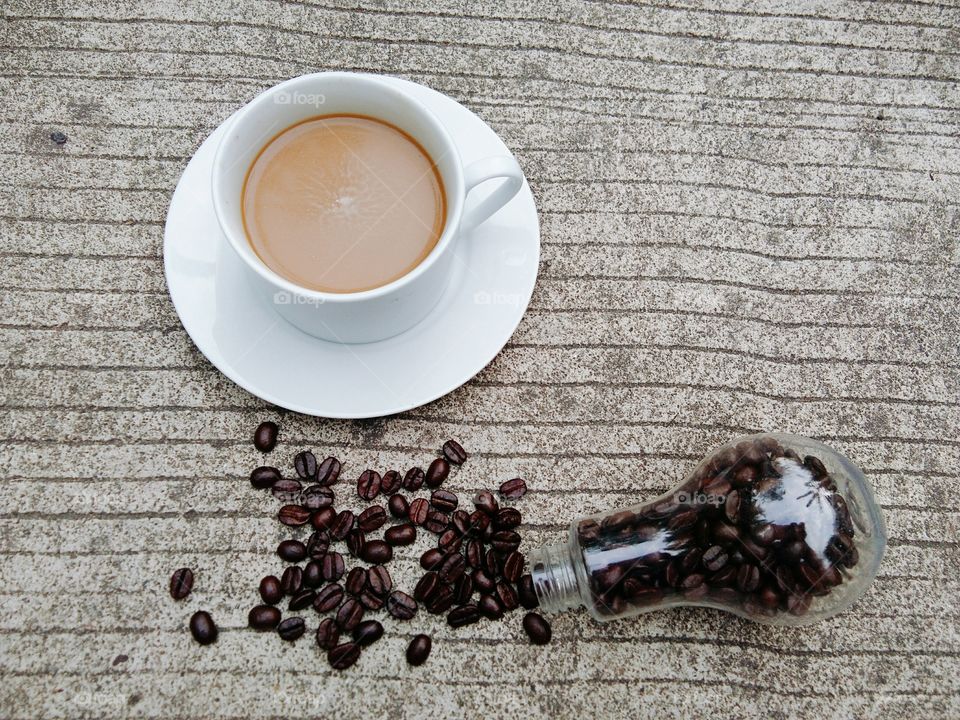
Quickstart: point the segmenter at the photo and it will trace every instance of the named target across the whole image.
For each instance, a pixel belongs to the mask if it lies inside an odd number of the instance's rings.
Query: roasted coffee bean
[[[327,655],[328,663],[333,669],[340,670],[346,669],[356,663],[360,656],[361,652],[361,648],[357,643],[351,642],[347,642],[336,646],[328,651]]]
[[[311,525],[316,529],[329,531],[337,517],[337,512],[332,506],[328,506],[314,512],[311,516]]]
[[[691,589],[696,588],[704,584],[704,575],[697,573],[686,576],[680,582],[680,587],[684,589]]]
[[[430,510],[428,501],[423,498],[417,498],[410,502],[408,514],[410,521],[416,525],[422,525],[427,519]]]
[[[368,588],[376,595],[382,597],[386,595],[391,591],[393,586],[392,579],[386,567],[382,565],[376,565],[368,569],[366,579]]]
[[[456,530],[461,537],[465,537],[471,532],[470,518],[469,514],[463,510],[457,510],[451,514],[451,527]]]
[[[541,615],[535,612],[529,612],[524,616],[522,624],[525,631],[533,644],[538,645],[544,645],[550,642],[552,634],[551,626]]]
[[[316,530],[310,536],[306,544],[307,556],[313,559],[322,559],[329,549],[330,541],[330,537],[328,532],[323,530]]]
[[[339,552],[331,551],[321,559],[323,579],[329,582],[338,580],[343,576],[345,569],[345,565],[343,557]]]
[[[451,583],[456,581],[464,574],[466,565],[465,560],[461,554],[454,553],[446,556],[437,571],[443,580]]]
[[[309,561],[304,568],[303,573],[303,579],[302,584],[307,587],[316,588],[323,584],[324,580],[321,560],[314,559]]]
[[[340,631],[333,618],[325,618],[320,623],[316,632],[316,642],[321,649],[328,650],[336,646],[339,641]]]
[[[427,601],[426,605],[429,612],[433,614],[441,614],[446,612],[454,605],[454,591],[452,585],[446,584],[441,584],[431,598]]]
[[[451,512],[457,508],[458,504],[458,498],[456,494],[447,490],[441,489],[437,489],[432,492],[430,502],[434,508],[443,512]]]
[[[366,544],[366,537],[362,530],[356,528],[347,533],[346,542],[349,553],[354,557],[361,558],[363,553],[363,549]]]
[[[248,625],[255,630],[271,630],[277,626],[281,619],[281,612],[277,608],[270,605],[259,605],[252,608],[248,614]]]
[[[425,479],[425,473],[420,467],[412,467],[405,473],[402,484],[404,489],[410,492],[417,492],[422,486]]]
[[[482,616],[492,620],[498,620],[503,617],[503,609],[497,599],[493,595],[487,594],[483,594],[480,598],[477,604],[477,609]]]
[[[427,659],[430,653],[432,644],[430,637],[424,634],[417,634],[411,641],[406,651],[406,659],[408,663],[413,666],[418,666],[423,664]]]
[[[359,623],[353,630],[352,635],[355,642],[364,647],[371,645],[383,636],[384,629],[381,623],[375,620],[368,620]]]
[[[309,588],[303,588],[294,595],[289,602],[288,609],[292,611],[298,611],[310,607],[313,603],[316,595],[315,591]]]
[[[460,465],[464,463],[468,456],[466,452],[460,444],[456,440],[450,439],[443,444],[442,449],[443,455],[449,463]]]
[[[281,502],[293,504],[299,504],[302,490],[302,485],[299,480],[291,479],[281,479],[274,482],[270,489],[273,496]]]
[[[218,629],[209,613],[201,610],[194,613],[191,617],[189,623],[189,629],[195,641],[202,645],[207,645],[215,642],[218,635]]]
[[[316,594],[313,603],[313,607],[317,612],[322,613],[336,609],[340,604],[344,596],[344,588],[338,583],[331,583],[320,589]]]
[[[450,517],[444,513],[436,510],[430,510],[423,525],[424,529],[435,534],[439,534],[446,530],[450,523]]]
[[[478,568],[473,571],[472,575],[473,583],[477,590],[483,593],[490,593],[494,591],[495,587],[495,580],[488,575],[483,569]]]
[[[301,542],[297,540],[286,540],[278,544],[277,553],[280,558],[288,562],[298,562],[304,560],[307,556],[306,546]]]
[[[291,566],[285,569],[281,577],[280,584],[283,594],[289,596],[300,590],[302,586],[303,572],[299,566]]]
[[[451,610],[447,616],[447,622],[451,627],[458,628],[475,623],[480,619],[480,615],[477,604],[472,604],[463,605]]]
[[[274,483],[282,478],[280,471],[276,468],[271,466],[263,466],[255,468],[251,473],[250,478],[251,484],[254,488],[261,489],[271,488]]]
[[[472,537],[482,538],[487,532],[491,530],[491,517],[480,510],[476,510],[468,517],[468,534]]]
[[[273,605],[280,601],[284,595],[280,581],[276,576],[270,575],[262,578],[259,584],[259,593],[265,604]]]
[[[407,500],[403,495],[395,494],[390,496],[388,503],[388,508],[391,515],[396,518],[401,518],[408,517],[409,507]]]
[[[281,621],[277,626],[277,632],[281,639],[292,642],[302,637],[306,629],[305,622],[302,617],[291,617]]]
[[[335,616],[337,624],[342,631],[351,631],[361,622],[365,609],[361,603],[355,598],[347,598],[340,607]]]
[[[262,452],[269,452],[273,450],[276,444],[278,435],[278,426],[273,421],[264,421],[255,430],[253,438],[253,442],[256,449]]]
[[[357,493],[360,498],[369,501],[373,500],[380,493],[381,481],[380,474],[367,468],[360,476],[357,482]]]
[[[190,593],[192,589],[194,580],[193,571],[189,568],[181,568],[174,571],[169,582],[169,593],[173,599],[178,600],[186,598]]]
[[[308,451],[302,451],[294,457],[294,467],[297,473],[301,478],[310,479],[316,479],[318,472],[318,468],[316,459],[312,452]]]
[[[444,480],[448,477],[450,470],[450,464],[445,458],[438,458],[431,462],[426,473],[425,482],[429,488],[435,488],[441,485]]]
[[[311,514],[309,510],[299,505],[284,505],[278,512],[278,520],[283,524],[292,527],[298,527],[306,524],[309,520]]]
[[[499,490],[500,495],[506,498],[514,500],[521,498],[527,493],[527,487],[525,481],[521,478],[515,478],[504,482],[500,485]]]
[[[429,549],[420,556],[420,566],[425,570],[434,570],[438,569],[446,557],[444,553],[436,549]]]
[[[465,550],[465,558],[468,565],[473,568],[482,568],[485,553],[484,545],[479,541],[474,539],[467,542]]]
[[[462,545],[462,537],[457,531],[450,529],[443,532],[438,539],[438,548],[445,553],[450,553],[459,552]]]
[[[343,540],[353,527],[355,518],[353,513],[347,509],[339,513],[330,529],[330,533],[332,537],[338,540]]]
[[[411,522],[393,526],[385,530],[384,537],[386,542],[392,546],[404,546],[412,544],[416,539],[416,528]]]
[[[381,492],[386,495],[396,493],[402,486],[402,478],[396,470],[390,470],[384,474],[381,480]]]
[[[483,570],[492,578],[496,577],[499,572],[499,567],[496,553],[491,550],[484,555]]]
[[[525,560],[524,555],[514,550],[505,556],[501,565],[501,574],[506,580],[512,583],[516,583],[522,574]]]
[[[340,461],[333,457],[328,457],[318,466],[317,477],[317,481],[324,486],[331,486],[335,484],[339,477],[341,469],[341,465]]]
[[[362,559],[372,564],[382,564],[390,561],[393,556],[392,547],[387,543],[380,540],[374,540],[367,542],[363,550]]]
[[[472,578],[469,574],[465,574],[458,579],[454,585],[454,599],[457,604],[464,604],[469,602],[473,595],[474,589]]]
[[[387,520],[387,515],[385,510],[380,505],[373,505],[361,512],[357,518],[357,525],[359,529],[366,533],[374,532],[384,525]]]
[[[519,534],[514,531],[508,530],[502,530],[494,533],[492,537],[491,544],[494,550],[502,554],[506,554],[515,550],[519,547],[521,540]]]
[[[716,545],[711,547],[703,553],[701,562],[708,571],[715,572],[723,568],[727,562],[729,557],[722,547]]]
[[[440,580],[439,575],[435,572],[431,571],[424,574],[418,582],[414,590],[413,597],[420,602],[426,602],[435,594],[440,584]]]
[[[531,574],[523,574],[517,584],[517,592],[520,604],[526,609],[532,609],[539,606],[539,601],[536,594]]]
[[[389,614],[398,619],[407,620],[415,616],[418,608],[418,604],[414,598],[401,591],[394,591],[388,596],[386,605]]]
[[[385,605],[385,599],[373,593],[369,588],[365,588],[357,598],[364,607],[370,610],[379,610]]]
[[[758,567],[748,564],[741,566],[738,572],[736,583],[741,592],[752,592],[756,590],[759,584],[760,578],[760,573]]]
[[[515,528],[521,524],[522,520],[522,516],[520,512],[514,508],[506,507],[508,508],[501,508],[496,514],[493,519],[493,525],[498,530],[507,530]]]
[[[516,591],[511,584],[504,580],[499,580],[496,585],[495,595],[504,611],[511,611],[517,608],[519,604],[519,599]]]
[[[353,595],[359,595],[364,588],[367,582],[367,571],[359,567],[353,567],[348,573],[344,585],[346,591]]]
[[[310,511],[315,511],[325,507],[331,506],[334,500],[334,492],[329,488],[316,483],[305,488],[301,497],[301,504]]]

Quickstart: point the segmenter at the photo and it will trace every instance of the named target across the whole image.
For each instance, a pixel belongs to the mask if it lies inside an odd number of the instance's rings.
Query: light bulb
[[[573,521],[567,543],[546,546],[530,555],[534,587],[544,612],[558,611],[584,605],[597,620],[609,620],[682,604],[723,609],[759,622],[788,625],[805,624],[837,614],[861,597],[874,579],[886,545],[885,525],[872,491],[860,470],[848,459],[822,443],[798,436],[775,433],[741,437],[712,451],[677,488],[645,504]]]

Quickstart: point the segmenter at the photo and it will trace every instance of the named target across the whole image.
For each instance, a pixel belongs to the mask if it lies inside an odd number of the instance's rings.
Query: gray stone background
[[[510,717],[927,717],[960,715],[958,539],[958,190],[960,186],[960,7],[922,0],[865,3],[792,0],[588,2],[329,0],[75,2],[9,0],[2,5],[0,280],[2,387],[0,473],[0,717],[383,717],[504,715]],[[475,380],[435,403],[400,416],[365,422],[334,422],[282,413],[233,386],[199,355],[178,323],[162,275],[162,231],[170,194],[193,151],[222,120],[264,88],[291,76],[328,68],[393,73],[448,93],[487,120],[517,154],[537,199],[543,231],[542,270],[530,310],[510,344]],[[745,432],[778,428],[827,440],[867,470],[886,514],[891,545],[872,591],[844,615],[804,630],[762,627],[716,612],[677,609],[600,627],[579,613],[555,618],[553,645],[532,648],[514,618],[453,632],[433,616],[387,626],[388,635],[346,673],[333,675],[308,636],[293,646],[243,629],[258,577],[275,568],[276,501],[250,489],[245,476],[259,460],[247,437],[266,417],[283,423],[279,462],[304,445],[341,456],[351,479],[367,465],[383,469],[427,462],[447,436],[458,437],[474,456],[450,484],[465,493],[523,474],[533,490],[519,505],[529,521],[525,548],[557,537],[572,516],[636,501],[674,486],[710,446]],[[210,609],[223,628],[217,645],[201,649],[184,630],[191,611]],[[434,634],[434,653],[426,667],[410,670],[402,653],[413,627]],[[166,596],[168,573],[182,564],[198,569],[195,594],[179,605]],[[393,565],[399,583],[411,583],[422,540]],[[48,136],[58,129],[70,139],[60,148]]]

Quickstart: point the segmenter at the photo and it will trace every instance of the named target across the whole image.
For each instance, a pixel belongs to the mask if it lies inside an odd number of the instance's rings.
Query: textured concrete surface
[[[799,0],[493,3],[322,0],[74,2],[8,0],[2,6],[0,279],[2,390],[0,461],[0,717],[512,716],[517,717],[955,717],[960,715],[960,566],[958,300],[960,153],[960,8],[924,0],[855,3]],[[272,83],[308,71],[345,68],[390,73],[426,83],[464,102],[500,132],[529,175],[543,221],[543,271],[529,312],[509,346],[476,380],[430,406],[377,422],[330,422],[280,413],[232,385],[202,358],[180,326],[165,290],[160,253],[165,212],[176,180],[202,139],[236,108]],[[388,635],[347,674],[330,674],[309,637],[292,647],[242,629],[257,577],[274,568],[275,500],[251,491],[244,476],[258,460],[246,437],[264,418],[280,418],[284,431],[283,455],[304,444],[342,456],[351,473],[427,461],[445,437],[456,436],[475,454],[451,485],[465,491],[524,474],[534,491],[521,503],[531,523],[528,545],[557,537],[572,516],[660,493],[680,480],[707,447],[743,432],[778,428],[827,440],[867,470],[885,510],[892,543],[874,588],[850,612],[802,631],[762,627],[711,611],[677,610],[601,627],[578,613],[556,619],[552,646],[534,649],[523,639],[518,620],[454,632],[432,617],[415,622],[436,637],[431,662],[412,672],[401,659],[409,628],[388,622]],[[200,649],[183,629],[191,611],[209,608],[224,628],[217,646]],[[179,605],[165,595],[169,572],[182,564],[198,569],[195,595]],[[398,581],[409,583],[423,540],[396,563]],[[49,140],[58,129],[70,138],[62,147]]]

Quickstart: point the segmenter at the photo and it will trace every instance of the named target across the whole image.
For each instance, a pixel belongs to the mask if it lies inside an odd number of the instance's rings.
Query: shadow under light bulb
[[[861,471],[850,460],[818,441],[788,434],[770,433],[739,438],[712,451],[677,488],[647,503],[573,521],[567,543],[543,547],[529,556],[534,587],[543,611],[556,612],[584,605],[595,618],[603,621],[674,606],[715,607],[759,622],[786,625],[806,624],[840,613],[863,595],[875,577],[886,545],[886,530],[877,502]]]

